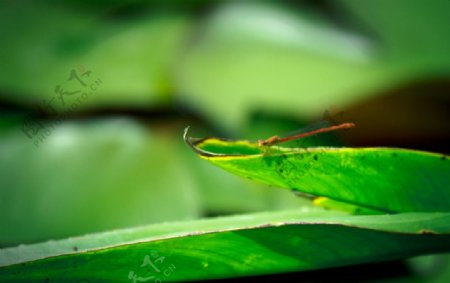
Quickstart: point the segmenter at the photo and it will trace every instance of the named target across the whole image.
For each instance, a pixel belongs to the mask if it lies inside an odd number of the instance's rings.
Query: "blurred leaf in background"
[[[173,149],[177,142],[149,131],[130,119],[118,117],[114,119],[87,121],[72,121],[61,124],[37,147],[24,136],[23,132],[15,128],[1,138],[0,145],[2,181],[2,188],[0,192],[1,214],[7,216],[2,218],[1,244],[7,244],[41,240],[56,237],[62,237],[94,231],[99,231],[154,222],[196,218],[200,216],[200,208],[193,181],[184,165]]]
[[[2,2],[0,32],[5,39],[1,54],[2,65],[0,80],[5,98],[24,103],[36,103],[45,98],[49,99],[54,95],[53,90],[58,83],[67,80],[69,70],[77,65],[86,64],[102,77],[106,82],[96,97],[83,104],[82,108],[116,107],[120,108],[129,107],[142,108],[167,103],[171,91],[170,68],[181,49],[191,26],[189,17],[175,13],[154,14],[148,17],[117,19],[108,16],[108,10],[98,12],[94,9],[76,9],[70,4],[61,4],[53,5],[37,2],[32,5],[10,1]],[[16,94],[12,98],[9,93]]]

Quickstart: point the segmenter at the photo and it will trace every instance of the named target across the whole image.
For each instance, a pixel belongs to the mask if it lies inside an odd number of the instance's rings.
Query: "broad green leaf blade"
[[[207,138],[199,139],[188,137],[186,132],[184,137],[186,142],[203,158],[220,167],[235,174],[257,181],[272,185],[318,196],[326,197],[334,200],[385,212],[402,212],[421,211],[425,212],[442,211],[450,211],[450,161],[447,156],[438,154],[411,150],[388,148],[326,148],[322,147],[306,148],[285,148],[276,146],[264,147],[250,141],[236,141],[214,138]]]
[[[115,231],[62,240],[0,250],[0,282],[78,282],[85,280],[100,282],[131,282],[134,277],[148,278],[152,276],[162,281],[177,281],[207,279],[284,272],[296,270],[307,270],[375,261],[403,258],[426,253],[445,252],[450,250],[450,213],[407,213],[394,215],[350,216],[342,213],[310,210],[295,210],[228,217],[188,222],[162,224],[132,229]]]

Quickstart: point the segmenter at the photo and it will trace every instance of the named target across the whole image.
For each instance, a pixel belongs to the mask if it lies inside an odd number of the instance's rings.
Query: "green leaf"
[[[418,0],[403,0],[395,1],[383,0],[369,1],[345,0],[338,3],[346,13],[348,20],[359,24],[359,26],[369,30],[378,36],[379,40],[383,46],[384,52],[389,59],[405,67],[409,67],[409,72],[423,74],[427,72],[432,73],[440,72],[447,73],[450,65],[450,58],[448,55],[448,47],[450,43],[450,39],[447,26],[448,20],[448,11],[450,7],[450,1],[434,1],[429,3]],[[405,10],[405,5],[409,6],[407,12]],[[401,25],[397,24],[400,22],[404,23]],[[416,42],[412,46],[411,42]],[[429,19],[425,21],[422,19]]]
[[[182,281],[284,272],[298,270],[308,270],[382,260],[398,259],[421,254],[450,251],[450,213],[407,213],[394,215],[350,216],[342,213],[321,211],[312,209],[254,214],[178,223],[170,223],[104,233],[0,250],[0,282],[78,282],[85,280],[100,282],[132,282],[133,275],[145,278],[152,276],[162,281]],[[151,260],[159,272],[152,268],[147,260]]]
[[[174,12],[155,12],[152,17],[142,16],[113,21],[109,16],[110,9],[101,10],[88,8],[79,10],[70,5],[52,5],[41,2],[31,6],[0,3],[0,32],[6,44],[0,46],[0,60],[3,66],[0,70],[0,97],[27,105],[32,104],[41,104],[43,100],[52,101],[52,107],[58,110],[70,111],[72,104],[82,99],[81,92],[93,93],[89,98],[78,104],[77,110],[117,107],[125,107],[140,108],[168,104],[173,91],[170,72],[174,59],[183,48],[192,26],[192,18],[186,15]],[[80,73],[80,69],[93,72],[88,76],[93,81],[100,79],[103,85],[93,90],[89,81],[84,87],[75,80],[67,81],[73,69]],[[61,103],[55,89],[59,84],[64,91],[71,92],[80,91],[80,93],[66,97],[65,105]],[[88,77],[80,78],[86,81]]]
[[[185,165],[180,156],[182,142],[151,128],[147,128],[131,118],[117,117],[109,119],[95,119],[84,121],[67,120],[63,121],[47,121],[44,128],[30,139],[22,130],[23,121],[18,121],[7,129],[0,129],[0,171],[2,175],[0,179],[0,247],[66,237],[160,222],[194,219],[200,217],[202,208],[193,173]]]
[[[381,92],[384,88],[403,80],[405,76],[402,70],[400,78],[398,70],[385,63],[374,42],[366,37],[351,30],[338,28],[323,14],[304,7],[297,10],[264,2],[241,2],[227,2],[206,19],[204,31],[195,43],[187,49],[179,65],[176,81],[181,93],[189,96],[195,102],[195,106],[216,123],[229,128],[235,128],[243,124],[254,109],[309,119],[318,117],[330,104],[343,109],[352,103]],[[223,107],[223,100],[216,97],[227,97],[227,107]]]
[[[222,168],[233,173],[250,179],[279,187],[314,195],[326,197],[334,200],[385,212],[434,211],[450,211],[450,163],[447,156],[438,154],[404,149],[384,148],[328,148],[324,147],[302,148],[286,148],[275,146],[260,146],[256,143],[248,141],[234,141],[215,138],[207,138],[199,139],[188,137],[186,132],[184,139],[201,157]]]

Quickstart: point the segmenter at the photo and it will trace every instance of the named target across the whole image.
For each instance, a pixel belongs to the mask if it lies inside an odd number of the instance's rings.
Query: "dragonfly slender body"
[[[261,146],[270,146],[276,144],[285,142],[297,139],[299,139],[314,135],[321,133],[329,132],[342,129],[346,129],[354,127],[356,125],[353,123],[348,122],[346,123],[342,123],[342,124],[325,127],[310,131],[302,133],[295,135],[283,137],[275,136],[273,136],[267,139],[263,140],[258,140],[258,144]]]

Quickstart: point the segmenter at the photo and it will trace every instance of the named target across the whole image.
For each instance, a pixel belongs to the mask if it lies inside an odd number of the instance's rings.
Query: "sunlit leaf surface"
[[[201,157],[226,170],[238,175],[268,184],[318,196],[322,196],[339,201],[354,204],[382,212],[435,211],[450,211],[450,161],[447,156],[438,154],[403,149],[383,148],[327,148],[323,147],[301,148],[285,148],[277,146],[261,146],[254,142],[244,141],[233,141],[214,138],[195,139],[185,136],[185,140]]]

